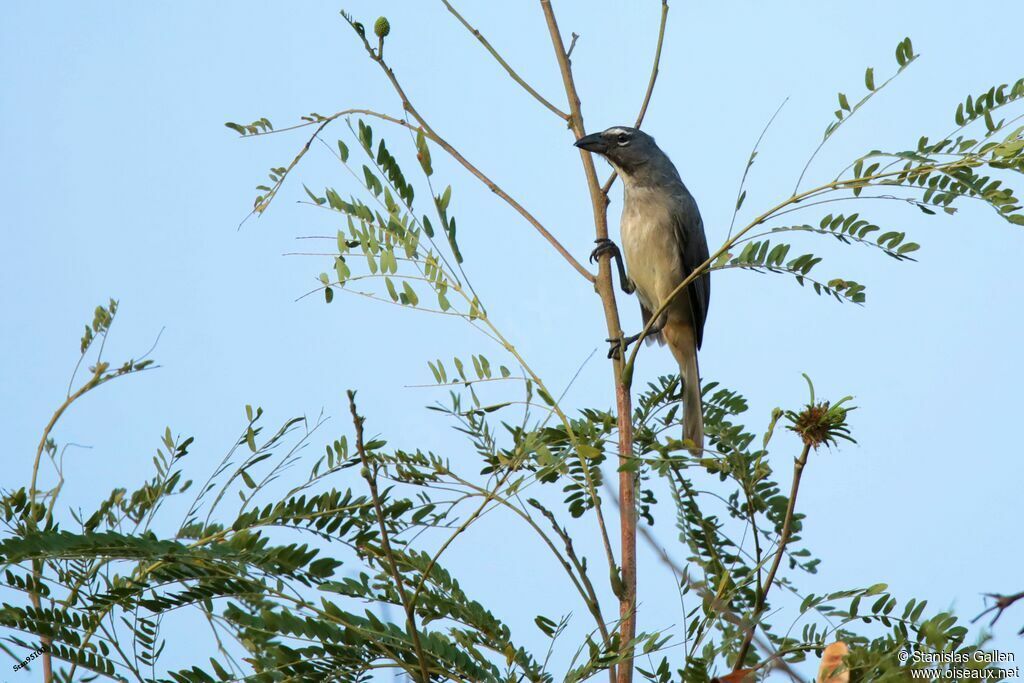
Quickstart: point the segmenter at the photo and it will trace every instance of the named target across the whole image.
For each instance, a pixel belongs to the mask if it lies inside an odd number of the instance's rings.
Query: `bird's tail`
[[[684,438],[692,441],[695,446],[690,451],[695,455],[700,455],[704,445],[704,430],[702,400],[696,345],[691,325],[668,321],[663,328],[662,333],[678,363],[683,384],[683,406]]]

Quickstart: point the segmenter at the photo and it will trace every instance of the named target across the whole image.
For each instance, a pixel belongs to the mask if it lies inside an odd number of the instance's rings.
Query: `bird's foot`
[[[607,254],[616,259],[621,259],[621,254],[617,245],[611,240],[607,238],[600,238],[595,241],[598,245],[592,252],[589,258],[591,263],[596,263],[600,257]]]
[[[627,294],[632,294],[635,290],[635,286],[628,276],[625,269],[619,247],[611,240],[607,238],[600,238],[594,241],[599,245],[592,252],[589,258],[590,262],[597,263],[600,257],[607,255],[614,260],[619,274],[620,288]]]
[[[607,357],[611,359],[620,359],[622,353],[626,351],[634,343],[639,339],[642,333],[621,337],[613,337],[606,340],[609,344],[609,349]]]

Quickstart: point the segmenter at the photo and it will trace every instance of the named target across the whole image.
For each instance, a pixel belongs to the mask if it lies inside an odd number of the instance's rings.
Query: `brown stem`
[[[554,531],[562,541],[566,550],[566,554],[579,576],[579,586],[584,594],[585,602],[595,618],[604,643],[608,645],[610,641],[606,625],[600,611],[600,604],[595,590],[588,576],[585,565],[585,559],[581,561],[575,550],[571,536],[558,523],[553,513],[538,504],[534,506],[547,518]],[[547,536],[542,534],[542,538],[548,542]],[[565,567],[569,572],[569,566]],[[573,576],[574,583],[577,580]]]
[[[551,234],[519,204],[474,167],[435,132],[412,105],[393,72],[374,50],[366,39],[364,30],[355,24],[350,17],[343,15],[360,37],[368,56],[382,68],[396,93],[402,101],[404,110],[416,120],[417,127],[406,121],[402,123],[408,128],[415,128],[428,138],[440,146],[453,158],[458,161],[494,192],[503,198],[536,228],[588,281],[595,282],[595,276],[577,262]],[[602,510],[602,505],[584,457],[579,455],[588,489],[593,499],[599,530],[610,567],[615,570],[615,561]],[[554,410],[565,423],[571,440],[574,446],[578,445],[572,431],[569,421],[555,404]],[[525,362],[504,338],[497,340],[526,368]],[[535,374],[531,372],[532,379],[540,386],[544,385]],[[612,294],[610,276],[608,276],[607,285],[608,292]],[[490,326],[496,337],[500,337],[492,325]],[[369,295],[359,292],[352,292],[358,294]],[[608,233],[605,226],[604,233]]]
[[[429,683],[430,679],[427,664],[418,633],[413,605],[408,598],[390,543],[389,535],[386,528],[376,480],[376,465],[370,462],[364,448],[363,433],[364,418],[358,415],[355,402],[355,393],[349,390],[348,395],[351,415],[355,429],[356,446],[363,468],[363,475],[369,487],[381,537],[381,543],[391,575],[403,605],[406,616],[406,628],[415,649],[420,669],[421,683]]]
[[[811,444],[805,444],[799,457],[795,460],[791,491],[778,544],[773,562],[766,576],[763,589],[758,594],[753,612],[753,622],[748,628],[734,663],[733,670],[736,671],[743,667],[743,663],[750,648],[759,619],[764,609],[768,593],[773,584],[785,553],[786,548],[792,533],[792,525],[802,473],[807,462]]]
[[[562,111],[541,95],[523,79],[518,74],[489,42],[478,29],[473,26],[446,0],[441,0],[446,9],[472,34],[505,70],[512,79],[523,88],[540,103],[563,120],[569,120],[569,115]]]
[[[975,623],[987,614],[994,611],[996,612],[989,625],[991,628],[998,621],[1004,611],[1020,600],[1024,599],[1024,591],[1010,595],[1005,595],[993,593],[986,594],[985,597],[992,599],[994,604],[974,618],[971,623]],[[1020,632],[1024,634],[1024,629]]]
[[[574,258],[562,244],[524,207],[464,157],[449,143],[433,130],[412,104],[393,71],[369,43],[365,35],[358,33],[370,58],[378,64],[383,71],[402,102],[404,110],[409,113],[422,128],[425,134],[492,191],[525,218],[586,280],[594,282],[594,275]]]
[[[634,128],[640,128],[644,119],[653,94],[659,71],[669,9],[668,0],[662,0],[662,4],[658,36],[656,46],[654,60],[646,91],[637,117],[634,124]],[[609,192],[617,177],[617,173],[613,171],[601,188],[605,196]]]
[[[709,591],[706,584],[689,579],[687,585],[719,614],[721,618],[733,625],[741,625],[740,618],[730,610],[728,604],[723,602],[720,597]],[[766,653],[767,659],[753,669],[758,670],[770,662],[779,670],[787,675],[796,683],[800,683],[803,679],[782,659],[782,655],[794,651],[795,649],[776,651],[769,642],[755,634],[753,642]],[[639,534],[648,544],[665,566],[669,568],[680,581],[684,580],[687,576],[686,570],[668,554],[664,547],[647,527],[641,525],[638,529]]]
[[[64,413],[75,401],[98,385],[103,373],[104,367],[98,360],[93,376],[74,393],[69,395],[54,413],[43,431],[34,460],[29,489],[29,513],[26,519],[27,525],[32,532],[37,529],[36,516],[36,502],[39,469],[43,453],[53,430]],[[44,683],[49,683],[53,680],[51,651],[52,639],[41,635],[43,679]],[[44,565],[43,561],[33,560],[33,575],[36,586],[41,583]],[[41,600],[39,594],[33,591],[30,595],[30,600],[37,611],[41,609]]]
[[[632,658],[632,642],[636,632],[636,513],[635,484],[633,472],[627,468],[620,471],[619,481],[621,590],[617,591],[620,604],[620,637],[623,657],[617,669],[617,680],[621,683],[631,683],[633,671]],[[585,135],[584,121],[567,51],[554,14],[550,0],[540,0],[562,78],[571,114],[569,125],[577,140]],[[619,442],[619,459],[620,467],[628,463],[633,451],[632,414],[630,387],[623,379],[621,359],[615,358],[613,362]],[[580,155],[590,194],[597,238],[608,238],[607,197],[600,187],[591,153],[580,150]],[[599,262],[599,272],[594,286],[603,304],[609,337],[618,338],[622,333],[612,282],[609,260],[603,257]]]
[[[53,680],[51,651],[52,639],[41,635],[40,640],[42,647],[43,653],[41,657],[44,683],[49,683]],[[42,570],[42,562],[33,560],[33,574],[37,586],[41,580]],[[37,613],[41,614],[41,600],[38,593],[32,592],[30,595],[30,599]]]
[[[644,120],[655,86],[659,71],[660,64],[669,8],[668,0],[662,0],[662,4],[658,38],[657,40],[654,60],[646,92],[639,112],[634,127],[639,128]]]

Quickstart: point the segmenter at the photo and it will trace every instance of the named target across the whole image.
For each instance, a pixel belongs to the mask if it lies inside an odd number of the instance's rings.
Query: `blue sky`
[[[138,356],[164,331],[154,355],[162,369],[97,392],[66,418],[56,438],[91,446],[70,456],[67,503],[84,506],[124,480],[142,480],[164,427],[197,437],[193,452],[219,458],[243,424],[245,403],[260,404],[276,419],[321,412],[344,418],[344,389],[357,388],[371,428],[401,445],[430,448],[468,459],[471,454],[447,425],[423,408],[440,395],[406,386],[431,381],[426,360],[478,352],[500,356],[463,325],[350,297],[302,299],[329,261],[282,255],[303,248],[296,236],[333,233],[335,218],[299,204],[300,182],[289,182],[268,214],[237,229],[267,168],[287,162],[305,138],[283,135],[242,142],[221,124],[267,117],[280,127],[311,111],[326,113],[357,106],[399,114],[400,104],[330,3],[7,3],[0,31],[0,186],[5,333],[0,338],[5,486],[27,479],[39,433],[61,398],[76,357],[81,325],[108,296],[121,299],[121,312],[107,350],[112,358]],[[970,618],[982,609],[982,592],[1020,590],[1019,487],[1023,471],[1014,429],[1019,420],[1020,256],[1024,233],[974,205],[948,219],[882,203],[860,207],[872,220],[922,244],[919,263],[902,264],[864,251],[815,242],[827,273],[867,284],[867,306],[838,305],[777,277],[730,270],[715,277],[701,373],[749,396],[751,425],[765,425],[772,406],[795,407],[807,394],[800,372],[811,374],[821,396],[856,396],[852,425],[859,444],[813,457],[799,503],[809,518],[803,538],[824,563],[803,585],[816,592],[888,581],[897,596],[921,596]],[[946,0],[931,3],[673,2],[658,88],[644,126],[672,157],[700,205],[712,249],[725,238],[746,156],[769,116],[789,98],[760,150],[741,220],[785,198],[836,106],[835,92],[862,93],[864,67],[890,73],[896,43],[909,34],[922,58],[837,134],[809,171],[811,180],[825,180],[869,148],[912,148],[920,135],[947,133],[962,97],[1019,78],[1022,53],[1011,1],[989,3],[984,14]],[[541,219],[581,261],[592,247],[593,231],[579,160],[565,127],[512,82],[439,3],[363,2],[345,6],[369,24],[381,12],[392,20],[386,54],[418,108],[444,136]],[[605,333],[598,298],[520,218],[437,150],[435,182],[451,184],[466,268],[493,316],[551,385],[563,387],[596,347],[567,398],[569,406],[609,405],[611,380],[603,355]],[[573,58],[589,130],[633,120],[649,75],[660,3],[556,2],[562,31],[581,34]],[[468,587],[531,640],[537,606],[567,601],[547,566],[534,564],[526,534],[495,515],[470,532],[449,560]],[[563,107],[560,80],[537,4],[465,2],[456,5],[542,94]],[[677,621],[669,580],[644,553],[640,597],[654,627]],[[315,151],[294,178],[315,188],[348,182],[328,155]],[[669,354],[650,348],[640,358],[636,384],[673,369]],[[1019,610],[998,624],[996,645],[1021,653]],[[627,328],[640,325],[633,301],[620,300]],[[618,190],[610,212],[617,235]],[[330,423],[330,434],[345,431],[344,419]],[[783,447],[775,469],[789,470]],[[407,139],[390,131],[393,148]]]

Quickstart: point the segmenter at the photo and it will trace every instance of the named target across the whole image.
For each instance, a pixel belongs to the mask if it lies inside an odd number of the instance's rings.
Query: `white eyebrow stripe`
[[[606,132],[615,135],[626,133],[629,131],[621,127],[614,127],[607,130]]]

